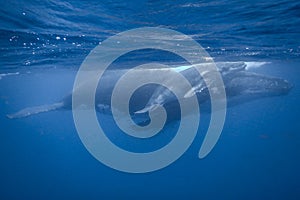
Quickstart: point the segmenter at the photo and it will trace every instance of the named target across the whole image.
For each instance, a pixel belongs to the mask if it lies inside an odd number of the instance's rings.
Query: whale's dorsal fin
[[[44,112],[47,112],[59,109],[63,107],[64,105],[64,103],[62,102],[58,102],[60,103],[57,103],[49,105],[44,105],[32,107],[26,108],[19,111],[15,113],[7,115],[7,117],[11,119],[20,118],[28,117],[29,116]]]

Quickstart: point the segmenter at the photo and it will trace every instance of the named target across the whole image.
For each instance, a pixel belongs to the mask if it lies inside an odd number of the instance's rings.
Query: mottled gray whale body
[[[292,87],[290,83],[284,79],[267,76],[247,71],[247,64],[243,62],[220,62],[215,64],[223,79],[227,98],[230,107],[230,99],[242,99],[236,101],[233,105],[237,103],[241,103],[265,97],[269,97],[288,94]],[[156,109],[158,105],[163,105],[166,109],[168,113],[168,121],[176,120],[180,118],[180,113],[178,101],[173,93],[165,87],[152,84],[148,84],[138,89],[133,95],[130,102],[130,112],[133,118],[147,114],[151,110]],[[100,113],[111,114],[111,95],[115,84],[120,77],[124,74],[126,70],[107,70],[101,79],[95,97],[95,109]],[[210,97],[207,84],[193,66],[174,67],[171,69],[183,74],[190,83],[193,88],[185,92],[184,98],[189,98],[196,95],[200,104],[204,104],[210,100]],[[72,109],[72,94],[69,94],[59,102],[49,105],[45,105],[34,107],[26,108],[14,114],[6,115],[10,118],[20,118],[29,116],[35,114],[57,110],[66,109]],[[155,70],[161,70],[163,74],[165,69],[152,69]],[[194,110],[191,107],[191,112]],[[200,65],[196,67],[202,67]],[[148,73],[146,69],[145,73]]]

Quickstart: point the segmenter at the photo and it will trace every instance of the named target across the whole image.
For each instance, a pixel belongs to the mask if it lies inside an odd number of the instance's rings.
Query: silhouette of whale
[[[224,83],[227,99],[229,106],[233,106],[237,104],[261,98],[282,95],[286,95],[291,90],[292,86],[288,81],[281,78],[273,77],[247,71],[247,63],[243,62],[217,62],[216,65]],[[179,118],[180,114],[177,109],[174,109],[178,104],[176,97],[170,90],[162,86],[148,84],[134,94],[134,98],[131,98],[130,107],[132,117],[146,114],[150,111],[157,108],[158,105],[163,106],[168,110],[168,120],[171,121]],[[100,113],[107,114],[111,114],[111,93],[117,80],[125,73],[126,69],[121,69],[117,70],[107,70],[101,79],[95,97],[95,109]],[[182,66],[165,69],[152,69],[155,70],[161,70],[163,74],[164,70],[174,70],[186,77],[189,81],[192,87],[192,89],[185,91],[184,98],[189,98],[196,95],[201,105],[209,101],[210,97],[207,84],[195,69],[195,67],[201,67],[201,64],[196,66]],[[59,102],[52,104],[26,108],[12,114],[7,115],[7,117],[13,119],[27,117],[35,114],[57,110],[66,109],[72,109],[72,93],[67,95]],[[234,102],[234,104],[230,104],[230,99],[241,99]],[[144,73],[148,73],[146,69]],[[192,113],[193,108],[191,108]]]

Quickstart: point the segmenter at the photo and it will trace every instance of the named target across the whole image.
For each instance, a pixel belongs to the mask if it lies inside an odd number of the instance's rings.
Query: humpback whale
[[[248,71],[247,63],[243,62],[215,62],[218,70],[222,77],[226,93],[227,103],[228,101],[230,106],[230,99],[244,99],[237,103],[242,103],[245,101],[249,101],[262,98],[288,94],[292,87],[292,86],[288,81],[281,78],[273,77],[260,74]],[[168,112],[168,120],[175,120],[181,116],[177,109],[172,109],[179,105],[175,95],[167,88],[159,85],[149,84],[150,85],[145,85],[136,92],[131,99],[130,104],[130,114],[134,117],[146,114],[150,111],[157,108],[157,106],[164,106],[170,114]],[[105,114],[111,114],[111,94],[117,80],[125,73],[125,69],[113,69],[109,70],[106,70],[99,83],[95,97],[95,108],[97,112]],[[174,70],[187,78],[193,88],[185,92],[184,98],[189,98],[196,95],[199,103],[201,105],[209,102],[210,97],[207,84],[196,70],[195,67],[201,67],[201,64],[194,66],[181,66],[172,68],[152,69],[155,70],[159,70],[163,73],[168,70]],[[52,104],[26,108],[12,114],[7,115],[8,118],[21,118],[30,116],[35,114],[57,110],[68,109],[72,109],[72,93],[67,95],[59,102]],[[147,70],[143,73],[151,73],[151,68]]]

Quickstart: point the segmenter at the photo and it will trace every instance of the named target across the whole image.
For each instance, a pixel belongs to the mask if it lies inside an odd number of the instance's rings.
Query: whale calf
[[[241,103],[261,98],[282,95],[286,95],[291,90],[292,86],[287,80],[280,78],[268,76],[248,71],[247,63],[243,62],[216,62],[217,69],[221,75],[223,80],[227,98],[230,105],[230,99],[244,99],[236,103]],[[178,107],[178,102],[175,95],[167,88],[160,85],[149,84],[138,89],[131,99],[130,104],[130,114],[134,117],[146,114],[159,106],[164,106],[168,112],[168,120],[171,121],[180,118],[180,113],[174,108]],[[111,96],[114,86],[117,81],[126,71],[125,69],[118,69],[116,70],[106,70],[99,83],[95,97],[95,108],[97,112],[105,114],[111,114]],[[153,70],[161,70],[162,73],[172,70],[182,74],[190,83],[193,88],[186,91],[185,92],[184,98],[189,98],[196,95],[199,103],[204,104],[210,100],[210,97],[207,84],[196,70],[195,67],[202,67],[200,63],[198,66],[181,66],[172,68],[152,69]],[[26,108],[12,114],[7,115],[7,117],[13,119],[27,117],[35,114],[57,110],[72,109],[72,93],[67,95],[60,101],[52,104]],[[151,69],[147,69],[143,73],[151,73]],[[174,83],[174,88],[178,83]],[[192,113],[193,108],[191,108]]]

